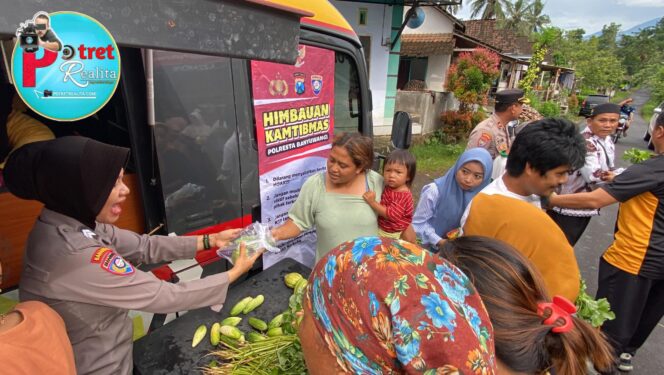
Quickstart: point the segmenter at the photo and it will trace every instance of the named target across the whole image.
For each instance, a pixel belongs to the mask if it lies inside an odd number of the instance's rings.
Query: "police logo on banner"
[[[323,83],[323,77],[320,75],[313,75],[312,74],[311,79],[312,90],[315,95],[319,95],[322,89]]]
[[[294,73],[295,88],[296,94],[301,95],[305,93],[305,74],[300,72],[299,72]]]

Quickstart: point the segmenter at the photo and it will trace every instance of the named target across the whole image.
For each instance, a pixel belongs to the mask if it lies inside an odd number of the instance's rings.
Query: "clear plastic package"
[[[233,264],[239,255],[239,246],[244,241],[247,254],[247,256],[251,256],[261,249],[274,253],[282,251],[276,246],[276,242],[272,236],[269,227],[258,222],[255,222],[243,229],[238,238],[232,241],[226,246],[217,250],[217,255],[228,260]]]

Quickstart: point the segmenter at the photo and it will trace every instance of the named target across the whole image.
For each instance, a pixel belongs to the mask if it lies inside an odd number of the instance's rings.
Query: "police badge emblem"
[[[286,96],[288,93],[288,83],[282,79],[280,73],[277,73],[276,79],[270,81],[268,89],[269,93],[273,96]]]
[[[305,93],[305,74],[300,72],[295,72],[294,75],[295,87],[295,91],[297,95],[301,95]]]
[[[323,83],[323,77],[320,75],[313,75],[312,74],[311,79],[312,90],[315,95],[319,95],[322,89]]]

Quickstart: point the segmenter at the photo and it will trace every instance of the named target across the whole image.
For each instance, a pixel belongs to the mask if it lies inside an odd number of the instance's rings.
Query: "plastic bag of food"
[[[270,252],[277,253],[281,250],[276,246],[276,242],[272,236],[269,227],[258,222],[255,222],[242,230],[239,237],[232,241],[226,246],[217,250],[217,254],[221,257],[226,259],[232,263],[234,263],[240,253],[240,243],[244,242],[246,250],[247,256],[251,256],[261,249],[265,249]]]

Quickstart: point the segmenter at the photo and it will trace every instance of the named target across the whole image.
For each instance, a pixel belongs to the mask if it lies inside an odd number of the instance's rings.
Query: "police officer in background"
[[[481,147],[487,149],[494,160],[500,155],[506,157],[509,152],[512,137],[510,135],[508,127],[512,121],[517,120],[522,111],[522,104],[529,104],[529,99],[524,97],[524,91],[520,89],[509,89],[496,93],[494,112],[491,116],[477,125],[473,130],[470,135],[466,149]]]
[[[261,253],[248,258],[244,250],[232,269],[227,272],[192,281],[174,284],[157,279],[153,274],[136,269],[135,264],[160,262],[194,257],[197,251],[223,245],[237,236],[240,230],[229,230],[205,236],[172,237],[140,235],[114,226],[122,211],[122,204],[130,192],[122,180],[129,153],[129,149],[107,145],[84,137],[63,137],[58,139],[27,144],[12,153],[5,166],[4,176],[8,189],[19,198],[38,200],[45,205],[28,238],[19,292],[20,301],[37,300],[46,303],[63,317],[73,347],[77,372],[81,374],[130,374],[132,370],[133,324],[127,313],[129,309],[157,313],[168,313],[224,304],[228,285],[250,269]]]

